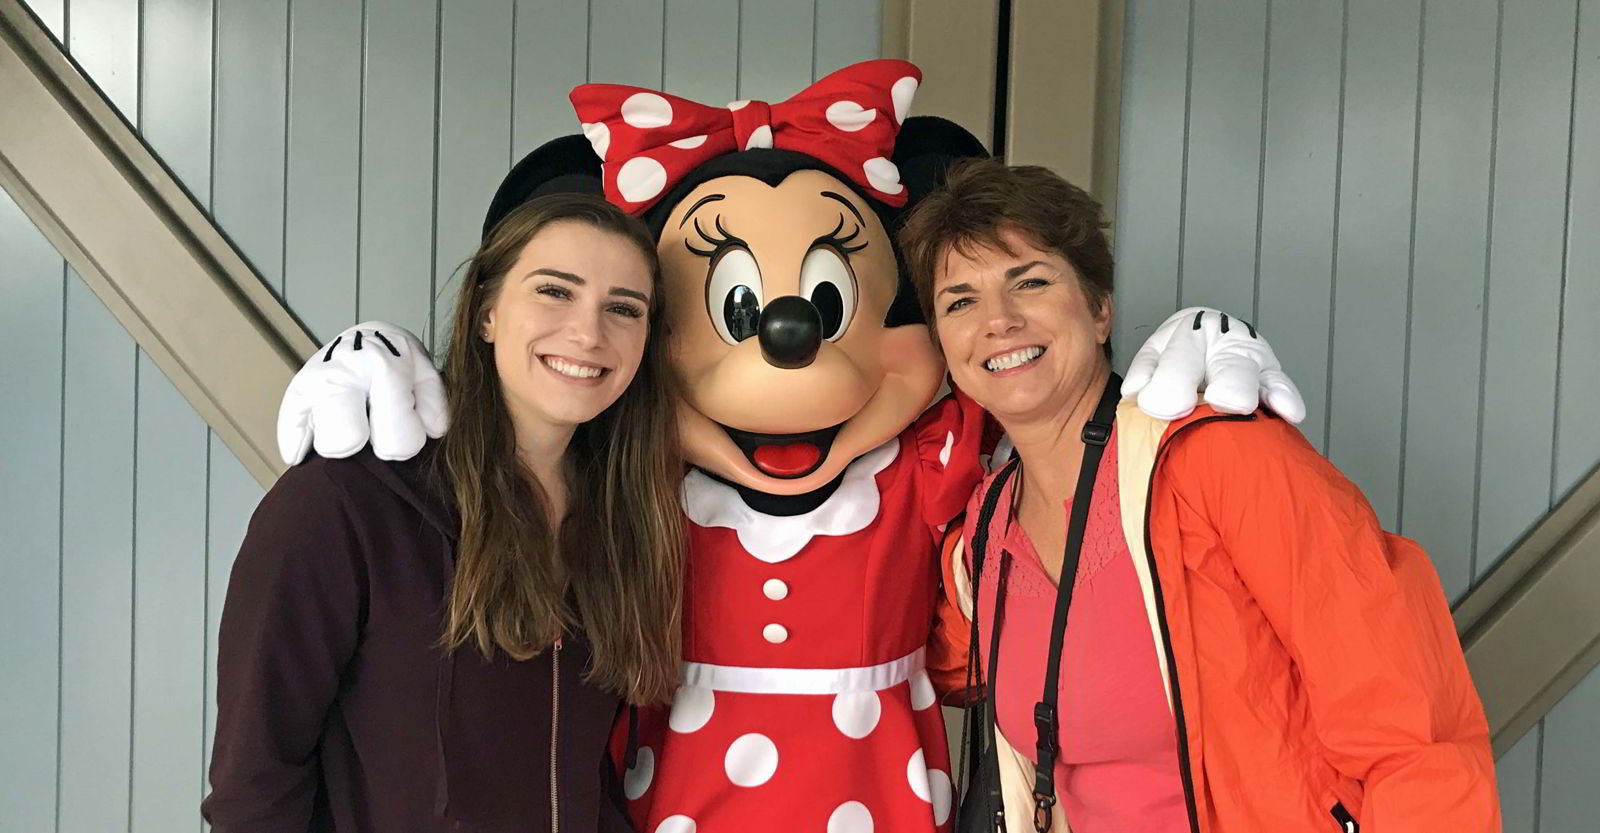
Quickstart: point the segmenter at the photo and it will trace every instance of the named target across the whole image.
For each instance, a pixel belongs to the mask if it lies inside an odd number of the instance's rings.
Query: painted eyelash
[[[690,241],[686,240],[685,245],[690,252],[703,257],[713,257],[725,249],[736,245],[748,248],[746,241],[734,235],[723,226],[721,215],[716,215],[713,226],[721,237],[714,237],[701,226],[699,217],[695,218],[693,225],[695,231],[705,243],[710,245],[711,249],[698,249]]]
[[[857,226],[846,236],[840,237],[839,233],[844,227],[844,215],[840,213],[838,222],[833,230],[813,241],[813,246],[820,245],[829,245],[847,256],[865,248],[869,245],[866,241],[853,247],[849,245],[861,235],[861,226]]]

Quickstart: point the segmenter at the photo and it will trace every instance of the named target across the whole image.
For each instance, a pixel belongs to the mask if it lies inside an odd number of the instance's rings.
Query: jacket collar
[[[425,520],[453,544],[458,540],[460,527],[459,516],[448,479],[438,455],[440,445],[437,440],[430,440],[418,454],[409,460],[397,461],[385,461],[376,457],[369,446],[358,453],[357,460],[381,482],[415,508]]]

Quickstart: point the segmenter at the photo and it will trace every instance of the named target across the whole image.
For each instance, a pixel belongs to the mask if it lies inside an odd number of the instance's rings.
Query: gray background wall
[[[1127,0],[1117,226],[1119,354],[1126,362],[1151,328],[1177,306],[1203,304],[1254,317],[1307,397],[1306,435],[1364,490],[1387,527],[1423,542],[1449,594],[1458,599],[1600,459],[1600,109],[1600,1],[1563,0]],[[1596,831],[1594,785],[1600,774],[1600,677],[1597,672],[1501,762],[1508,831]]]
[[[782,98],[832,69],[879,54],[880,10],[874,0],[542,0],[32,0],[31,6],[319,340],[363,319],[386,318],[431,338],[451,308],[455,267],[470,254],[490,195],[511,162],[547,139],[577,130],[565,92],[588,78],[654,86],[716,104],[740,98]],[[0,430],[7,441],[0,477],[0,635],[0,831],[171,831],[197,828],[211,731],[215,627],[231,561],[261,490],[7,196],[0,192]]]

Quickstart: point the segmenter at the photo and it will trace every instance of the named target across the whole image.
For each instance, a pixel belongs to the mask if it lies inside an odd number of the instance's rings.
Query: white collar
[[[791,516],[774,516],[758,512],[748,506],[733,487],[717,481],[697,469],[691,469],[683,482],[682,503],[688,519],[699,526],[730,528],[736,532],[741,545],[750,555],[766,563],[778,563],[793,557],[816,535],[842,536],[861,531],[877,517],[880,501],[875,476],[897,458],[900,441],[897,437],[856,459],[846,468],[839,486],[819,507],[807,513]]]

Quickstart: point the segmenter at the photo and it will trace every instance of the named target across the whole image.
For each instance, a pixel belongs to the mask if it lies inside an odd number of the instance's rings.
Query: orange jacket
[[[1365,498],[1289,424],[1268,414],[1226,416],[1205,408],[1172,424],[1150,418],[1125,401],[1118,412],[1118,471],[1125,534],[1140,577],[1179,736],[1180,762],[1194,833],[1352,830],[1335,815],[1342,810],[1366,833],[1499,831],[1500,821],[1488,731],[1436,573],[1416,542],[1383,531]],[[968,630],[958,544],[950,539],[943,558],[947,590],[929,654],[935,682],[949,692],[963,684]]]

